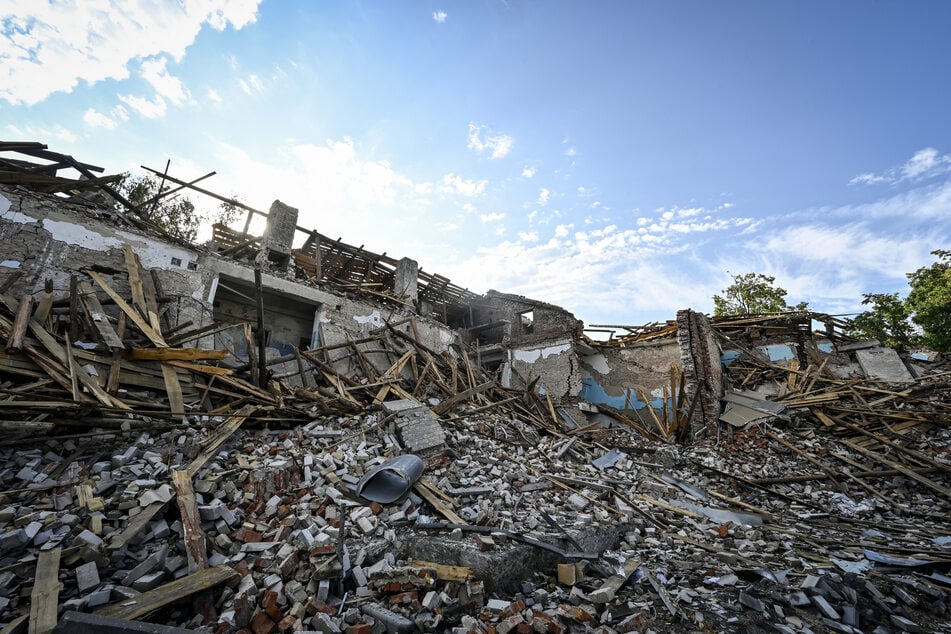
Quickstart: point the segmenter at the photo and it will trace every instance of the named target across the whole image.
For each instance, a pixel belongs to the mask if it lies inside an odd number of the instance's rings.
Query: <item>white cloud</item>
[[[216,90],[209,88],[206,94],[209,100],[214,103],[222,103],[222,98]]]
[[[492,135],[489,128],[480,124],[473,123],[469,123],[468,143],[467,147],[474,150],[480,154],[484,151],[488,151],[490,159],[498,159],[503,158],[509,154],[514,144],[512,137],[507,135]],[[481,138],[485,132],[485,139]]]
[[[530,179],[534,177],[537,172],[537,168],[532,166],[527,166],[522,169],[521,175],[523,178]]]
[[[905,179],[913,179],[925,175],[929,172],[947,163],[951,162],[951,156],[941,156],[935,148],[926,148],[915,153],[912,158],[903,165],[901,169],[902,175]]]
[[[487,214],[481,214],[480,217],[481,222],[484,223],[495,222],[504,219],[507,215],[504,213],[500,213],[495,212]]]
[[[849,185],[863,184],[868,185],[874,184],[876,183],[889,181],[890,179],[884,176],[878,175],[871,173],[863,173],[854,177],[849,181]]]
[[[540,188],[539,195],[536,204],[543,206],[547,204],[551,197],[551,192],[546,188]]]
[[[244,93],[251,95],[262,92],[264,89],[264,85],[261,79],[255,74],[251,74],[246,78],[239,79],[239,86]]]
[[[111,130],[115,128],[117,124],[112,118],[92,108],[86,110],[83,116],[83,121],[91,127],[99,127]]]
[[[497,236],[503,236],[506,232],[506,227],[503,225],[498,225],[493,233]]]
[[[569,230],[574,226],[570,224],[568,225],[557,225],[554,233],[555,237],[562,238],[569,236]]]
[[[519,232],[518,235],[519,240],[523,242],[537,242],[539,238],[538,233],[534,231],[530,232]]]
[[[441,24],[445,22],[448,16],[446,12],[442,11],[433,12],[432,17],[434,21]]]
[[[164,56],[156,59],[142,61],[141,70],[142,77],[155,89],[156,94],[166,99],[175,106],[183,105],[189,94],[180,79],[169,74],[166,67],[168,61]]]
[[[892,168],[881,174],[876,174],[868,172],[857,175],[849,181],[849,185],[871,185],[879,183],[893,183],[922,180],[943,174],[951,170],[951,155],[947,154],[942,155],[938,150],[932,147],[928,147],[918,151],[908,160],[900,166]]]
[[[464,196],[471,197],[484,193],[488,183],[487,179],[477,181],[464,179],[453,173],[449,173],[443,176],[443,185],[441,189],[442,192],[452,194],[460,194]]]
[[[230,25],[237,30],[255,21],[259,0],[189,0],[182,2],[155,2],[151,0],[92,0],[85,2],[54,3],[31,0],[7,0],[0,12],[0,98],[14,105],[34,105],[56,92],[70,92],[82,81],[90,85],[106,79],[128,79],[130,61],[166,54],[179,61],[205,25],[221,31]]]
[[[576,156],[577,152],[574,146],[571,146],[564,151],[564,155],[569,157],[573,157]]]
[[[167,105],[165,101],[161,96],[157,95],[151,100],[145,97],[132,95],[118,95],[119,99],[133,110],[146,118],[159,118],[165,116],[167,109]]]

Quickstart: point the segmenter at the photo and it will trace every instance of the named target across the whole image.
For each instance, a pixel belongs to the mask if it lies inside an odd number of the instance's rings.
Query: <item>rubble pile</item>
[[[606,451],[580,436],[563,452],[566,439],[532,437],[532,426],[488,413],[458,418],[447,427],[447,445],[429,457],[423,477],[397,502],[383,505],[356,497],[352,491],[365,474],[401,451],[395,425],[382,412],[350,417],[324,417],[295,428],[236,432],[193,472],[198,538],[207,550],[206,571],[227,570],[207,592],[198,583],[177,604],[149,598],[178,579],[190,579],[187,529],[177,506],[173,474],[199,462],[220,421],[208,419],[156,433],[124,432],[48,441],[38,449],[4,449],[1,584],[4,622],[20,617],[37,585],[38,558],[54,550],[59,552],[60,610],[91,611],[224,632],[463,630],[467,631],[683,631],[772,627],[778,631],[932,631],[949,622],[946,573],[950,563],[947,499],[907,495],[913,488],[904,476],[886,477],[885,502],[848,483],[841,492],[830,482],[761,483],[758,463],[783,474],[812,473],[816,467],[770,434],[805,452],[817,450],[819,429],[809,439],[779,428],[734,433],[731,441],[686,448],[654,444],[615,430],[628,452]],[[930,440],[947,452],[951,439],[946,430]]]

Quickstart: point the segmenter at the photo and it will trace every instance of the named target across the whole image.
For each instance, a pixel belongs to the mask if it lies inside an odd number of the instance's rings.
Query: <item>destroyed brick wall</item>
[[[42,290],[47,279],[51,279],[53,288],[62,291],[70,289],[70,277],[83,269],[94,269],[107,274],[111,271],[126,271],[123,243],[132,246],[143,267],[156,271],[155,282],[169,300],[161,306],[173,324],[191,320],[196,326],[210,323],[209,306],[201,299],[203,287],[207,286],[212,276],[201,264],[200,251],[163,241],[136,229],[116,227],[110,210],[91,210],[87,207],[67,203],[55,198],[3,187],[0,191],[0,244],[4,245],[2,267],[18,271],[20,275],[9,291],[17,296]],[[124,292],[128,287],[123,278],[117,281],[117,291]]]
[[[668,339],[637,343],[622,347],[601,347],[581,357],[584,385],[580,398],[591,404],[605,404],[620,410],[641,409],[645,404],[643,396],[655,410],[663,410],[664,387],[670,394],[671,372],[679,372],[681,365],[681,349],[676,339]]]
[[[4,187],[0,191],[0,243],[5,244],[1,266],[21,274],[8,291],[17,297],[42,290],[48,277],[58,292],[68,292],[71,277],[88,269],[123,272],[115,277],[104,275],[121,295],[129,291],[123,245],[130,245],[145,269],[150,271],[162,301],[160,311],[170,329],[189,321],[192,328],[206,326],[222,315],[220,296],[244,297],[244,306],[233,305],[226,316],[243,316],[246,322],[254,323],[254,270],[250,263],[227,259],[200,247],[187,248],[134,228],[118,228],[112,211],[71,204],[56,197]],[[271,300],[264,305],[269,334],[268,357],[286,355],[291,346],[308,347],[361,339],[372,331],[411,314],[409,307],[384,307],[372,299],[349,298],[280,276],[276,271],[265,271],[261,280]],[[444,325],[419,316],[411,326],[422,344],[444,353],[455,340],[454,332]],[[206,349],[222,348],[246,354],[246,342],[241,332],[229,331],[198,339],[194,345]],[[393,358],[368,356],[381,372],[392,364]],[[119,310],[106,302],[103,309],[115,320]],[[282,308],[290,303],[298,307],[292,316]],[[400,325],[403,332],[409,332],[411,324]],[[303,313],[310,306],[309,316]]]
[[[563,308],[517,295],[490,291],[472,308],[471,327],[479,344],[499,344],[502,348],[500,376],[503,385],[525,387],[536,379],[546,394],[558,403],[576,398],[583,387],[579,353],[575,346],[582,336],[583,324],[573,314]]]
[[[695,439],[704,435],[715,436],[719,425],[720,399],[723,389],[723,379],[720,353],[710,321],[706,315],[689,309],[677,311],[677,337],[680,346],[689,414],[690,438]]]

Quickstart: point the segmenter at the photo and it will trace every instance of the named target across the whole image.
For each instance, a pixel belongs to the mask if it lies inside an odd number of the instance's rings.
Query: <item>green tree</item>
[[[126,173],[117,189],[133,204],[139,206],[140,215],[146,220],[169,234],[187,241],[194,241],[197,236],[199,226],[206,219],[197,212],[193,204],[185,197],[181,196],[154,198],[160,194],[159,183],[152,175],[137,175]]]
[[[898,293],[886,294],[867,293],[863,295],[863,305],[870,305],[871,309],[860,314],[853,319],[849,335],[858,338],[871,338],[891,347],[903,348],[916,344],[917,338],[910,320],[910,311],[907,303],[901,300]]]
[[[714,295],[714,316],[762,314],[807,310],[808,306],[805,301],[793,306],[788,305],[785,300],[787,293],[785,289],[775,286],[775,277],[757,273],[747,273],[742,275],[732,275],[733,283],[722,291],[722,295]]]
[[[936,250],[931,253],[938,257],[938,261],[907,275],[911,289],[905,303],[912,319],[924,331],[920,342],[934,350],[951,353],[951,250]]]

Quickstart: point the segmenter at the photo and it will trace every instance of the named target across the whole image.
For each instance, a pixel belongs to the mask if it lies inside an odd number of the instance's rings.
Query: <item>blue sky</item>
[[[300,224],[378,252],[407,257],[479,293],[494,288],[563,305],[588,323],[638,324],[672,318],[679,307],[711,312],[712,296],[730,283],[729,273],[759,272],[775,276],[790,302],[808,301],[814,309],[838,313],[860,310],[862,292],[907,292],[905,273],[933,261],[932,250],[951,247],[951,2],[526,2],[487,0],[444,2],[343,2],[87,0],[73,3],[9,0],[0,7],[0,139],[38,140],[115,173],[147,165],[189,179],[216,170],[206,187],[264,210],[276,198],[301,209]],[[196,195],[193,202],[210,210],[215,204]]]

